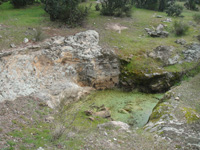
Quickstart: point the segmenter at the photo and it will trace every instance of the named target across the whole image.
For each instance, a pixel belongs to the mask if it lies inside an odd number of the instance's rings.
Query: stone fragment
[[[183,39],[178,39],[174,42],[181,45],[185,45],[186,43],[187,42]]]
[[[157,29],[152,28],[154,29],[145,28],[145,30],[148,34],[149,36],[154,37],[168,37],[169,33],[170,32],[164,31],[165,26],[163,24],[159,24],[156,28]]]
[[[24,38],[23,42],[25,43],[25,44],[29,42],[29,39],[28,38]]]
[[[11,44],[10,45],[11,48],[16,48],[15,44],[13,43]]]
[[[115,128],[120,128],[120,130],[124,130],[128,131],[130,127],[129,125],[123,122],[119,121],[111,121],[103,124],[99,124],[98,127],[99,129],[104,128],[111,128],[112,130],[113,126]]]

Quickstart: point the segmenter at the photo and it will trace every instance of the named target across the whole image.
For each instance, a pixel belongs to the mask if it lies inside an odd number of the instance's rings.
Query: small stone
[[[174,42],[181,45],[185,45],[186,43],[187,42],[183,39],[178,39]]]
[[[2,38],[1,34],[0,36],[0,40]]]
[[[95,119],[93,117],[89,117],[89,120],[94,121]]]
[[[107,132],[104,132],[104,135],[107,136],[108,136]]]
[[[29,42],[29,39],[28,38],[24,38],[24,41],[22,42],[27,43]]]
[[[176,97],[175,100],[179,101],[181,99],[178,97]]]
[[[53,122],[54,118],[55,117],[50,116],[46,118],[45,117],[45,121],[49,123],[52,122]]]
[[[162,18],[162,16],[161,15],[157,15],[156,18]]]
[[[44,150],[44,148],[40,147],[36,150]]]
[[[16,48],[15,44],[11,43],[13,44],[10,44],[11,49],[12,48]]]

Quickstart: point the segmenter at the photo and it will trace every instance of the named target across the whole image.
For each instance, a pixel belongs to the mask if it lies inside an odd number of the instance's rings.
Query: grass
[[[28,28],[44,27],[48,27],[53,28],[48,31],[46,30],[41,30],[48,35],[47,37],[54,35],[70,35],[80,31],[91,29],[97,30],[100,34],[100,44],[103,46],[114,48],[120,57],[123,58],[130,57],[131,61],[129,66],[130,70],[144,70],[148,69],[154,72],[159,71],[157,69],[160,65],[160,63],[149,58],[148,59],[145,57],[146,53],[151,51],[158,46],[163,45],[167,45],[174,46],[178,52],[184,48],[180,45],[176,44],[174,41],[178,38],[183,38],[189,43],[194,41],[198,41],[193,37],[198,35],[198,27],[193,27],[191,26],[187,34],[181,37],[176,37],[174,33],[172,33],[173,29],[173,23],[176,20],[184,20],[186,23],[193,20],[193,16],[196,12],[184,9],[183,14],[184,18],[172,17],[173,22],[171,23],[165,23],[161,22],[168,17],[166,13],[149,10],[133,8],[132,18],[119,18],[107,16],[101,16],[99,11],[95,11],[95,1],[90,1],[81,4],[87,6],[91,3],[93,4],[90,11],[89,15],[83,27],[78,27],[73,29],[63,28],[58,28],[64,26],[57,22],[50,22],[48,14],[46,14],[41,5],[30,6],[26,8],[22,9],[14,9],[10,3],[5,3],[0,6],[0,23],[7,27],[5,30],[0,30],[0,35],[4,36],[0,41],[1,48],[8,48],[11,43],[20,44],[23,40],[26,37],[30,39],[34,38],[34,34]],[[161,23],[167,25],[166,30],[170,32],[169,38],[152,38],[148,36],[144,30],[144,28],[150,28],[153,26],[155,27]],[[123,30],[120,34],[116,31],[106,29],[107,24],[112,23],[118,23],[129,28],[127,30]],[[164,17],[162,18],[156,18],[152,16],[156,14]],[[170,70],[170,66],[167,71],[173,71],[175,67],[171,70]],[[137,58],[137,62],[135,62],[135,58]],[[184,68],[184,65],[179,67]]]

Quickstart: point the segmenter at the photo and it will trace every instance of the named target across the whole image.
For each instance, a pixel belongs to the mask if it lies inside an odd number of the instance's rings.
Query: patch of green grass
[[[25,37],[29,39],[31,39],[33,38],[32,31],[29,29],[27,28],[33,28],[41,26],[43,26],[48,22],[49,18],[46,14],[43,8],[43,6],[39,5],[30,6],[25,8],[18,9],[14,9],[10,2],[7,2],[0,5],[0,23],[2,26],[2,30],[0,30],[0,34],[4,38],[0,39],[1,50],[3,48],[9,48],[9,47],[11,43],[15,43],[17,45],[23,42],[23,40]]]

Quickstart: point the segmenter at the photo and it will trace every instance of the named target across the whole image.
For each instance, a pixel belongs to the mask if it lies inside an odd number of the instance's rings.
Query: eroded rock
[[[156,47],[153,52],[149,53],[149,57],[151,57],[155,59],[157,59],[163,62],[165,66],[166,65],[172,65],[178,63],[180,57],[178,57],[180,56],[176,54],[175,56],[172,55],[176,53],[174,52],[175,48],[171,46],[158,46],[160,47]]]
[[[0,101],[7,100],[5,99],[12,100],[19,96],[26,96],[31,95],[47,101],[50,106],[52,107],[58,103],[60,99],[64,98],[69,102],[79,98],[86,93],[87,93],[93,88],[100,89],[113,88],[118,82],[119,69],[118,65],[118,61],[113,51],[103,48],[98,45],[99,39],[99,35],[96,31],[90,30],[88,31],[79,33],[73,36],[67,37],[55,37],[47,40],[34,48],[34,46],[28,46],[24,48],[20,48],[11,50],[1,53],[0,64]]]
[[[194,61],[198,61],[200,58],[200,44],[194,44],[196,43],[189,45],[187,48],[187,49],[182,52],[184,56],[184,61],[190,62]]]
[[[154,37],[168,37],[169,33],[166,31],[164,31],[165,26],[163,24],[159,24],[156,28],[157,29],[153,28],[154,29],[145,28],[145,30],[149,36]]]

